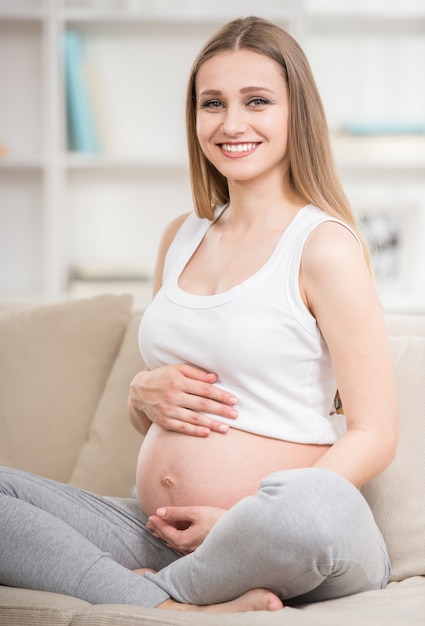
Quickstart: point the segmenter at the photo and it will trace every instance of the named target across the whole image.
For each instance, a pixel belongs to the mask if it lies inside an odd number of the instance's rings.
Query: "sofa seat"
[[[126,404],[129,382],[143,366],[137,346],[137,333],[142,312],[134,309],[130,296],[103,295],[95,298],[50,304],[0,304],[0,464],[33,472],[105,495],[127,497],[132,488],[137,454],[143,438],[129,424]],[[395,459],[379,477],[362,488],[387,543],[392,563],[391,583],[385,589],[295,608],[288,607],[276,612],[255,612],[232,614],[187,613],[121,605],[92,605],[78,599],[57,594],[0,586],[0,626],[216,626],[425,626],[425,316],[387,316],[387,323],[398,388],[400,421],[398,450]],[[28,386],[27,393],[22,393],[22,380]]]
[[[385,590],[367,592],[345,598],[323,602],[296,608],[288,607],[273,613],[259,612],[213,615],[151,609],[120,605],[92,605],[83,601],[58,594],[42,592],[28,591],[5,587],[0,587],[0,626],[7,626],[116,626],[209,626],[393,626],[423,626],[425,622],[425,577],[413,577],[400,582],[390,583]],[[26,600],[23,605],[23,592]]]

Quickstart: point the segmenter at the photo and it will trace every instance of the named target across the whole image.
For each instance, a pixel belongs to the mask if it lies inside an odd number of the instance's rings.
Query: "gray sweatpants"
[[[255,587],[265,587],[275,592],[286,604],[317,601],[383,587],[388,582],[389,562],[385,545],[368,505],[358,490],[336,473],[319,469],[286,470],[274,473],[264,479],[256,495],[243,499],[218,521],[201,546],[192,554],[183,556],[169,548],[146,528],[146,518],[136,499],[107,498],[13,469],[0,468],[0,584],[31,589],[51,591],[77,597],[92,603],[120,603],[154,607],[170,597],[182,602],[202,605],[228,601]],[[130,570],[146,566],[159,572],[141,577]]]

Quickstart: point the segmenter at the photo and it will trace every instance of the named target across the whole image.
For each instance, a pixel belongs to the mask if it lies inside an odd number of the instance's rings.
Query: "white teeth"
[[[238,153],[247,152],[254,149],[255,148],[257,144],[255,143],[247,143],[245,144],[221,144],[222,149],[227,152],[234,153]]]

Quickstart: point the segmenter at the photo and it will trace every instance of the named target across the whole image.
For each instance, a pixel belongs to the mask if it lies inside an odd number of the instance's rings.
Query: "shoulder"
[[[303,271],[307,272],[313,276],[319,276],[324,272],[332,270],[338,271],[345,268],[349,270],[351,266],[367,268],[367,264],[365,259],[360,241],[354,232],[342,222],[331,219],[319,223],[312,231],[306,239],[302,256],[302,263]]]
[[[182,225],[191,214],[192,213],[188,212],[178,216],[168,223],[166,227],[163,232],[160,244],[160,249],[163,249],[164,253],[165,254]]]
[[[178,216],[171,221],[165,228],[160,241],[154,273],[153,286],[153,294],[157,293],[161,286],[165,260],[168,250],[176,235],[186,220],[191,215],[191,211]]]
[[[187,212],[178,216],[168,223],[168,224],[164,230],[160,241],[159,248],[159,255],[165,256],[168,250],[178,231],[179,231],[183,224],[191,214],[191,212]]]
[[[353,231],[341,222],[330,219],[319,224],[309,235],[305,243],[301,261],[300,274],[300,286],[303,298],[310,310],[316,307],[312,304],[324,299],[329,303],[336,298],[344,297],[347,301],[356,297],[356,293],[367,291],[373,287],[373,281],[359,240]]]

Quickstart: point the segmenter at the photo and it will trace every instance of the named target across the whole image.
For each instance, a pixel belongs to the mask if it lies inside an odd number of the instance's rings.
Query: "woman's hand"
[[[142,432],[146,432],[145,417],[165,429],[195,436],[208,436],[212,430],[219,433],[225,433],[230,429],[228,425],[215,420],[202,414],[207,413],[231,419],[237,418],[238,414],[235,408],[237,400],[232,394],[222,390],[214,385],[217,379],[217,375],[188,364],[178,364],[170,366],[161,367],[152,371],[148,370],[143,371],[136,375],[130,386],[129,404],[130,418],[136,428]]]
[[[169,506],[158,509],[155,515],[150,516],[146,526],[153,532],[153,535],[161,539],[171,548],[184,554],[188,554],[194,551],[203,541],[211,529],[217,521],[227,510],[215,507],[198,506],[180,507]]]

